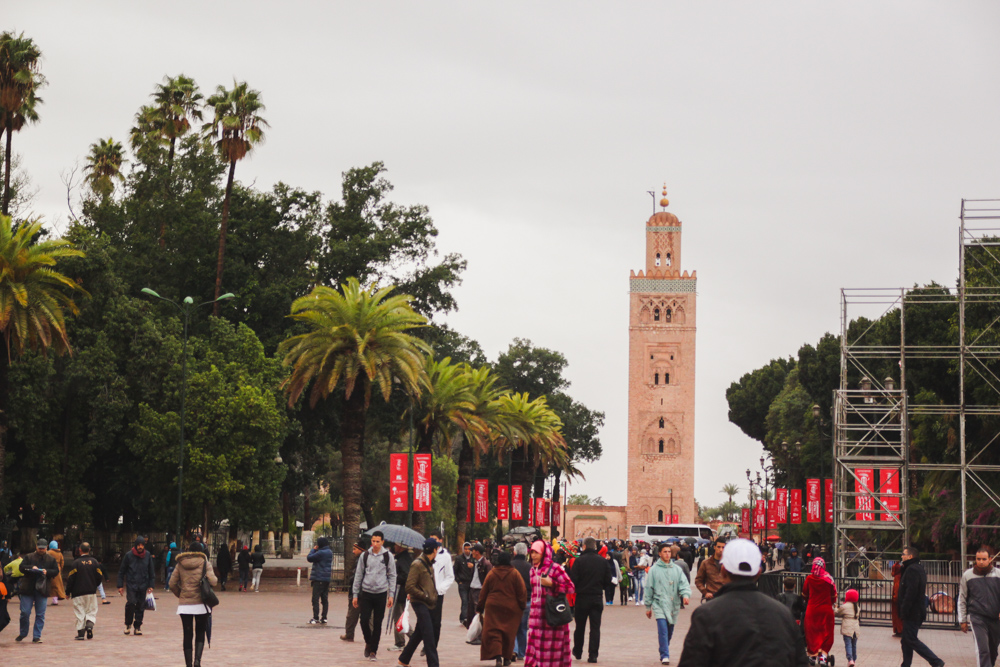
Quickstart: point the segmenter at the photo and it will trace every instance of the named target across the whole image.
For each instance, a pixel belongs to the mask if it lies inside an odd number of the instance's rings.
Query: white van
[[[653,525],[632,525],[630,531],[630,538],[631,542],[642,541],[652,543],[665,541],[670,538],[681,538],[692,537],[700,539],[713,540],[715,535],[709,526],[702,524],[657,524]]]

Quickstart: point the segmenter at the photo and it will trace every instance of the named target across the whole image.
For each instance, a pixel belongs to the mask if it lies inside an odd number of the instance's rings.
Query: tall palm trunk
[[[415,453],[420,454],[432,454],[432,448],[434,435],[434,431],[423,427],[419,428],[419,439],[417,448]],[[413,530],[422,534],[424,533],[426,522],[426,512],[413,512]]]
[[[469,497],[469,491],[472,481],[474,459],[473,450],[467,439],[463,436],[458,463],[457,499],[456,508],[456,550],[464,543],[466,538],[467,526],[465,519],[468,511]]]
[[[11,193],[10,190],[10,182],[12,158],[12,134],[13,112],[8,112],[6,118],[6,138],[4,168],[4,187],[2,211],[4,215],[9,215],[9,205]]]
[[[175,152],[176,137],[172,137],[168,157],[168,171],[166,187],[166,193],[168,196],[171,194],[172,168]],[[161,220],[161,224],[159,232],[159,245],[161,249],[165,248],[165,235],[167,224],[167,217],[164,215]],[[230,185],[232,181],[232,168],[230,174]]]
[[[354,568],[354,559],[352,545],[359,534],[361,507],[362,462],[363,454],[362,450],[365,426],[365,402],[363,388],[357,385],[346,402],[340,425],[340,433],[342,464],[341,479],[343,502],[344,526],[344,556],[345,572],[352,572]]]
[[[225,251],[228,229],[228,224],[231,195],[233,185],[236,160],[231,160],[222,215],[222,219],[220,228],[218,258],[217,263],[217,274],[215,288],[214,298],[218,299],[222,292],[222,281]],[[219,313],[219,304],[217,301],[213,306],[213,315],[218,317]]]
[[[9,427],[8,411],[9,407],[9,359],[6,354],[0,353],[0,499],[4,498],[4,487],[6,447],[8,441]],[[0,513],[5,509],[0,504]]]

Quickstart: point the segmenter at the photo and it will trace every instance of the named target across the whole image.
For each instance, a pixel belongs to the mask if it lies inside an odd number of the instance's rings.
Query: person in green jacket
[[[657,624],[660,660],[662,665],[669,665],[669,644],[678,614],[683,605],[689,604],[691,591],[688,579],[680,568],[672,560],[671,546],[665,542],[658,546],[659,559],[650,569],[646,579],[645,605],[647,618],[655,617]]]

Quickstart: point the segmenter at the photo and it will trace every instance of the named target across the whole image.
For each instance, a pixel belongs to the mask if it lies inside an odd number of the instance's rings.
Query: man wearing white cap
[[[799,630],[786,607],[757,590],[756,581],[762,565],[760,550],[754,542],[746,539],[736,539],[727,543],[723,552],[721,567],[729,581],[707,602],[692,613],[690,628],[686,636],[679,667],[722,667],[729,665],[748,667],[765,664],[769,667],[807,667],[808,660]]]

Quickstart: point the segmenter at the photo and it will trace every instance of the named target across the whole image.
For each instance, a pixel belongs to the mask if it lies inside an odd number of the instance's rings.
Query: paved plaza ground
[[[329,626],[307,625],[310,614],[309,587],[280,586],[259,593],[220,592],[221,605],[215,612],[212,648],[205,650],[204,667],[223,666],[256,667],[366,664],[359,630],[356,644],[341,642],[347,594],[332,594]],[[0,665],[76,665],[120,667],[127,664],[183,665],[180,621],[175,615],[176,599],[168,593],[160,591],[157,612],[147,612],[143,637],[122,635],[124,600],[115,596],[112,604],[100,606],[94,640],[83,642],[75,641],[74,616],[69,600],[48,609],[42,645],[15,642],[18,615],[15,598],[10,604],[12,623],[0,636]],[[653,667],[658,664],[655,622],[645,618],[643,607],[617,606],[605,608],[599,665]],[[472,667],[491,664],[478,661],[480,648],[464,644],[464,629],[458,623],[457,595],[449,595],[445,602],[440,664],[449,667]],[[859,640],[859,667],[897,667],[900,663],[899,643],[886,628],[863,627]],[[922,631],[921,638],[951,666],[974,666],[971,635],[950,631]],[[671,645],[673,665],[678,663],[691,612],[683,611]],[[399,654],[385,650],[392,638],[384,635],[377,665],[395,666]],[[839,633],[834,649],[838,665],[847,665]],[[425,665],[423,658],[414,657],[413,666]],[[915,657],[914,665],[927,664]]]

